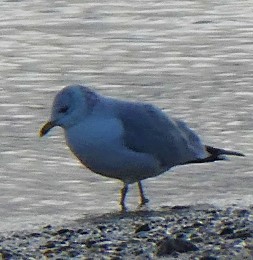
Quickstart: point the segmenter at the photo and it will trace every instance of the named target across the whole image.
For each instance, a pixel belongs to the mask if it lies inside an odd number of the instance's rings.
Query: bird
[[[120,191],[120,205],[122,211],[127,211],[125,201],[129,186],[131,184],[137,183],[139,191],[140,201],[139,207],[141,207],[150,202],[144,192],[142,181],[148,178],[157,176],[171,169],[172,167],[196,163],[207,163],[227,159],[226,155],[241,156],[245,156],[243,153],[214,147],[204,144],[198,134],[187,125],[184,121],[173,118],[168,115],[159,108],[149,103],[123,100],[102,95],[86,86],[80,85],[69,85],[60,90],[55,97],[52,106],[50,119],[41,128],[39,132],[40,137],[46,135],[53,127],[58,126],[64,129],[66,144],[81,163],[93,172],[107,177],[117,179],[123,182],[123,186]]]

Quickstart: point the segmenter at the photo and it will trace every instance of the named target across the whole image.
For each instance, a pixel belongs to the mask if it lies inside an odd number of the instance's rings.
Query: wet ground
[[[253,1],[145,1],[84,1],[45,1],[2,1],[1,6],[0,28],[1,32],[0,47],[0,158],[1,162],[0,177],[0,230],[22,229],[39,224],[57,222],[86,215],[117,211],[119,207],[118,203],[120,182],[98,176],[85,169],[78,163],[65,146],[61,129],[55,129],[45,138],[39,139],[38,130],[48,117],[52,100],[55,93],[65,85],[76,83],[86,84],[103,94],[123,98],[152,102],[172,115],[185,120],[201,135],[206,144],[243,151],[247,158],[232,158],[230,162],[221,162],[204,165],[194,165],[175,168],[171,172],[144,182],[146,193],[150,200],[150,208],[158,208],[163,205],[179,205],[205,203],[215,204],[219,206],[235,204],[248,206],[252,204],[253,164],[253,123],[252,118],[253,102]],[[134,185],[129,194],[128,203],[131,209],[135,209],[137,204],[137,192]]]

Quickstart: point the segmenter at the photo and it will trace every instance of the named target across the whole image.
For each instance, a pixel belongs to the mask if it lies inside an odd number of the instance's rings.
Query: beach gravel
[[[9,232],[0,234],[0,258],[5,259],[125,259],[199,259],[205,260],[222,259],[253,259],[253,207],[244,208],[230,207],[222,209],[209,205],[198,205],[194,206],[187,206],[165,207],[158,210],[145,210],[123,213],[111,213],[99,216],[87,217],[59,226],[48,225],[32,230]]]

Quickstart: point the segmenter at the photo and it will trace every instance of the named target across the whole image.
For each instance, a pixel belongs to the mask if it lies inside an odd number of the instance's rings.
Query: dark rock
[[[48,241],[44,246],[47,248],[55,248],[56,246],[56,242],[54,241]]]
[[[42,228],[44,229],[51,230],[53,228],[52,225],[47,225]]]
[[[211,249],[207,249],[209,250],[204,250],[206,251],[202,252],[201,258],[200,256],[199,260],[216,260],[220,259],[220,258],[216,256],[215,252]]]
[[[183,210],[191,208],[189,207],[191,206],[183,205],[175,205],[177,206],[172,206],[171,209],[174,210]]]
[[[70,229],[64,228],[60,229],[55,232],[55,235],[63,235],[68,234],[69,235],[74,233],[74,231]]]
[[[167,237],[158,243],[158,245],[157,256],[161,256],[170,255],[175,252],[184,253],[190,251],[197,251],[198,249],[199,248],[189,241],[183,239],[177,238],[171,238]]]
[[[147,224],[144,224],[136,228],[135,233],[137,233],[143,231],[150,231],[150,229],[149,224],[145,223]]]
[[[138,249],[133,253],[137,256],[143,254],[143,249],[141,248],[142,249]]]
[[[91,239],[88,239],[85,241],[85,245],[89,248],[93,246],[95,243],[96,245],[96,241]]]
[[[114,255],[109,257],[111,258],[109,259],[114,260],[122,260],[123,258],[119,255]]]
[[[128,245],[129,244],[125,241],[124,241],[120,243],[120,247],[122,248],[126,248]]]
[[[195,222],[190,226],[194,228],[200,227],[205,225],[201,222],[197,221]]]
[[[233,238],[239,238],[244,239],[249,237],[253,237],[253,230],[242,229],[237,231],[230,237]]]
[[[186,219],[183,217],[176,220],[177,225],[178,224],[183,225],[186,223]]]
[[[222,229],[220,233],[220,235],[224,235],[233,234],[234,233],[234,229],[229,227],[226,227]]]
[[[76,231],[78,234],[85,235],[89,234],[89,231],[85,230],[80,228],[81,229],[79,229]]]
[[[61,246],[56,249],[56,252],[59,253],[65,252],[71,249],[71,246],[67,245],[63,245],[65,246]]]
[[[54,255],[54,251],[50,249],[48,249],[44,251],[43,254],[45,256],[48,258],[53,256]]]
[[[96,229],[92,231],[91,234],[95,235],[99,235],[101,233],[100,230],[99,230]]]
[[[125,248],[117,247],[115,249],[116,252],[119,252],[123,250]]]
[[[232,224],[234,223],[230,220],[222,220],[220,224],[226,226],[234,225]]]
[[[219,258],[212,256],[204,256],[200,258],[198,259],[200,260],[216,260]]]
[[[68,253],[69,256],[72,257],[77,257],[79,255],[81,255],[79,254],[81,253],[76,250],[70,250]]]
[[[186,238],[186,234],[182,232],[177,233],[175,234],[177,239],[185,239]]]
[[[212,214],[216,214],[217,212],[217,210],[215,209],[210,209],[205,212]]]
[[[99,224],[101,225],[99,225],[96,227],[102,231],[106,229],[108,227],[105,225]]]
[[[194,237],[196,238],[192,238],[191,241],[198,243],[201,243],[205,240],[201,237]]]
[[[32,233],[28,236],[33,237],[41,237],[41,234],[39,233]]]
[[[199,235],[194,233],[189,236],[189,237],[191,241],[196,242],[198,243],[203,242],[203,238]]]
[[[110,248],[111,244],[112,243],[108,240],[102,240],[101,242],[97,242],[96,245],[97,246],[100,248],[104,248],[102,249],[108,250]]]
[[[182,226],[182,229],[185,231],[183,232],[188,232],[192,230],[193,229],[192,225],[184,225],[186,226]]]

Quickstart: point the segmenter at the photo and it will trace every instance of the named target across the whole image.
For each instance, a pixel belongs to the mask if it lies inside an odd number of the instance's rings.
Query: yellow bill
[[[42,137],[45,135],[55,126],[53,122],[49,121],[48,122],[44,124],[42,128],[41,128],[39,132],[39,136]]]

